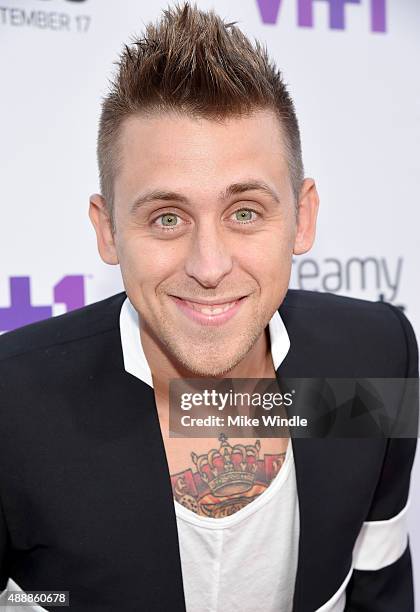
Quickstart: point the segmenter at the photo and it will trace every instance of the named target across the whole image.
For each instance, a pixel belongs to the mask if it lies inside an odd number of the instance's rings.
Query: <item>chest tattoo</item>
[[[177,502],[198,515],[216,518],[220,518],[231,515],[254,500],[268,487],[279,471],[285,459],[286,452],[267,454],[260,458],[261,445],[259,439],[253,444],[230,444],[226,435],[222,433],[219,437],[220,444],[199,455],[191,451],[191,465],[177,473],[171,474],[171,481],[174,498]]]

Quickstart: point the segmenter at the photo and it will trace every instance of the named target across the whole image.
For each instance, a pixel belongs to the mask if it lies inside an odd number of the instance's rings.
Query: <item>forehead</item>
[[[164,113],[145,116],[129,116],[122,124],[118,146],[119,167],[115,182],[115,197],[129,198],[142,187],[159,188],[163,186],[174,188],[222,189],[224,185],[250,177],[278,185],[287,178],[286,148],[280,123],[274,111],[263,110],[247,116],[229,117],[221,121],[194,117],[190,115],[175,113]]]

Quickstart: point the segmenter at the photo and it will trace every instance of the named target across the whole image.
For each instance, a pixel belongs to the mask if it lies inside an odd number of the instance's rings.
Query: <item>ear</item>
[[[316,223],[319,204],[319,198],[314,180],[310,178],[306,178],[303,182],[299,198],[297,214],[297,229],[293,252],[296,255],[302,254],[306,252],[311,248],[315,238],[316,228]]]
[[[104,262],[111,265],[117,265],[119,262],[114,239],[114,233],[112,229],[112,225],[110,215],[104,199],[100,194],[94,194],[90,196],[89,215],[91,221],[94,227],[96,233],[98,250],[101,257]]]

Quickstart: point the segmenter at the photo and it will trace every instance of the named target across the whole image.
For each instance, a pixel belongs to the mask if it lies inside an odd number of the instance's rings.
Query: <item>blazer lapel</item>
[[[328,372],[332,372],[331,359],[321,350],[322,338],[314,346],[308,347],[307,336],[304,327],[294,312],[290,317],[280,308],[280,312],[291,341],[291,346],[286,357],[276,372],[276,378],[280,388],[286,383],[288,388],[296,382],[296,395],[305,398],[300,407],[304,409],[303,416],[297,400],[286,408],[287,417],[298,416],[308,417],[308,426],[312,421],[318,424],[311,436],[311,430],[303,432],[302,427],[290,428],[295,467],[300,520],[300,532],[298,550],[298,559],[293,606],[293,612],[306,612],[343,610],[334,606],[335,600],[350,579],[352,571],[352,552],[354,540],[360,528],[361,504],[368,504],[370,499],[368,465],[372,465],[372,473],[375,468],[371,459],[375,446],[379,447],[384,443],[380,440],[330,437],[322,437],[322,426],[328,423],[328,413],[323,412],[323,407],[315,390],[320,391]]]
[[[143,479],[142,488],[144,495],[139,501],[139,546],[143,539],[142,534],[145,529],[152,535],[153,546],[144,551],[147,561],[149,580],[144,580],[139,576],[142,590],[154,593],[162,591],[161,596],[162,606],[174,612],[186,612],[185,604],[177,525],[168,465],[155,401],[154,390],[146,383],[125,371],[121,367],[121,385],[124,390],[121,399],[129,411],[129,406],[138,412],[141,406],[142,421],[138,443],[142,458],[141,474]],[[156,596],[152,594],[150,601]]]

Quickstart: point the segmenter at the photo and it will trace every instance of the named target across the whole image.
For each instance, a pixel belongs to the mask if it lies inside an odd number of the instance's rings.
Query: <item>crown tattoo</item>
[[[260,441],[257,439],[255,445],[246,445],[240,444],[230,445],[225,434],[221,433],[218,439],[221,443],[219,449],[212,449],[208,453],[200,455],[192,452],[191,456],[199,474],[215,496],[225,496],[237,493],[242,493],[250,489],[254,484],[256,475],[260,446]]]

